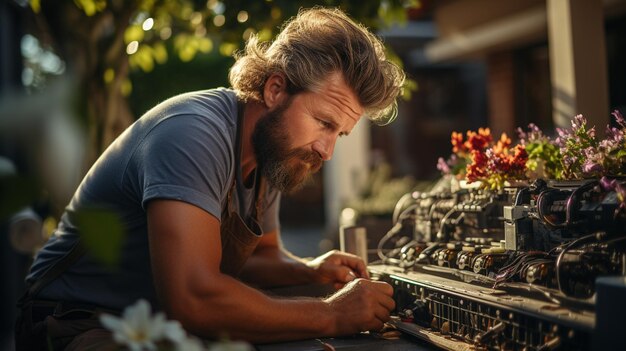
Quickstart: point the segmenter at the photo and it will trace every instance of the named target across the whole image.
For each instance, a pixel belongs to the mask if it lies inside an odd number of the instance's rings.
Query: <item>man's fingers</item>
[[[370,283],[372,287],[388,296],[393,296],[393,287],[387,283],[382,281],[370,281]]]
[[[380,299],[380,304],[389,311],[393,310],[394,309],[396,305],[394,299],[388,296],[383,297],[385,298]]]
[[[353,270],[357,277],[369,279],[369,274],[366,266],[363,260],[359,257],[353,254],[339,251],[336,254],[341,261],[341,263],[349,267]]]
[[[386,316],[382,316],[388,319],[389,312],[395,308],[395,302],[393,298],[393,288],[388,284],[384,282],[372,281],[368,281],[369,285],[373,287],[379,294],[377,298],[380,307],[385,310]]]
[[[326,274],[328,278],[332,279],[334,283],[346,284],[358,278],[352,269],[346,266],[331,266],[327,267],[327,271]]]
[[[356,267],[355,266],[358,275],[359,277],[369,279],[370,277],[365,264],[360,258],[357,262]]]
[[[384,307],[382,306],[380,306],[374,310],[375,318],[384,323],[385,322],[387,322],[390,318],[390,311]]]
[[[347,274],[346,274],[344,282],[349,282],[357,278],[357,276],[352,270],[348,270]]]

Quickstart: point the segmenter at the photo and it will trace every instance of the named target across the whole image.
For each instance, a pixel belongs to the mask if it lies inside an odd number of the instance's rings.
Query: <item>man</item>
[[[393,113],[405,74],[385,58],[381,42],[338,10],[316,8],[302,11],[289,22],[270,46],[252,37],[229,73],[233,90],[219,89],[183,94],[159,104],[131,126],[107,149],[85,177],[66,210],[55,235],[39,253],[27,279],[31,285],[30,295],[23,300],[23,317],[18,332],[18,343],[37,338],[23,336],[42,333],[38,321],[47,320],[48,336],[60,345],[86,338],[99,326],[90,326],[64,338],[50,330],[79,311],[121,310],[142,297],[180,323],[189,333],[210,338],[226,333],[232,338],[260,342],[350,334],[381,328],[394,307],[391,285],[369,280],[365,264],[355,256],[334,251],[306,263],[281,249],[278,222],[279,194],[296,189],[311,173],[319,170],[323,161],[330,160],[337,138],[348,135],[363,115],[380,122]],[[110,210],[120,218],[127,232],[118,270],[109,270],[80,248],[76,217],[79,212],[93,207]],[[331,283],[340,289],[328,298],[283,299],[266,295],[258,289],[309,283]]]

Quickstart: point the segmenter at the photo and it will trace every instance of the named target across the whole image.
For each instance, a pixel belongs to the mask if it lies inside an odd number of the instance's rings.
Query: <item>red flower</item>
[[[476,151],[483,151],[493,140],[489,128],[479,128],[478,133],[471,131],[467,131],[467,140],[464,147],[470,151],[478,150]]]
[[[467,166],[467,179],[471,182],[478,180],[482,178],[486,177],[487,173],[486,170],[488,159],[483,151],[473,150],[471,152],[472,159],[472,163]]]
[[[490,128],[479,128],[478,131],[467,131],[465,141],[462,133],[452,132],[451,139],[454,154],[460,159],[467,159],[468,163],[465,167],[465,177],[470,182],[481,181],[484,188],[491,189],[502,189],[507,180],[525,178],[526,164],[528,157],[525,147],[517,144],[514,148],[510,148],[512,143],[511,139],[503,132],[499,139],[494,143],[491,133]]]
[[[508,149],[511,144],[511,140],[507,135],[506,133],[502,133],[500,138],[497,142],[493,149],[496,154],[498,154],[502,153],[507,154]]]
[[[451,137],[451,142],[453,146],[453,153],[458,153],[460,152],[465,153],[468,151],[467,150],[464,146],[463,134],[453,131]]]
[[[518,144],[514,147],[512,156],[509,160],[509,164],[514,171],[516,176],[523,176],[526,169],[526,164],[528,160],[528,153],[523,145]]]

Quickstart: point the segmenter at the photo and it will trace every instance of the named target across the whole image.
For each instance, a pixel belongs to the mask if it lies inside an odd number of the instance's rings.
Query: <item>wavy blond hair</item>
[[[287,77],[289,93],[297,93],[303,91],[320,91],[325,80],[331,73],[341,72],[346,83],[355,93],[364,109],[368,118],[378,124],[385,124],[391,122],[397,114],[396,98],[400,95],[405,76],[404,72],[396,65],[386,58],[383,45],[380,40],[363,26],[354,22],[344,13],[338,9],[316,7],[299,11],[298,15],[286,22],[280,33],[272,43],[259,41],[257,36],[251,36],[243,50],[235,55],[236,61],[229,73],[229,79],[239,98],[245,101],[252,100],[263,101],[263,89],[267,79],[273,73],[282,73]]]

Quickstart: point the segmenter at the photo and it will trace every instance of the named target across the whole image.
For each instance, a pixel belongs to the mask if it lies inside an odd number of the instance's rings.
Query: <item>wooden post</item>
[[[590,126],[595,125],[599,137],[603,137],[609,118],[607,68],[604,27],[603,2],[599,0],[546,0],[547,9],[551,77],[552,85],[553,119],[556,127],[571,127],[570,121],[576,114],[583,114]]]

